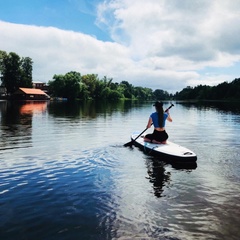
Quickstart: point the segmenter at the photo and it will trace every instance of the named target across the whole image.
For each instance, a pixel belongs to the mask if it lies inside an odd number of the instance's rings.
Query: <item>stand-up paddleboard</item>
[[[166,144],[158,144],[146,142],[144,142],[143,136],[137,137],[140,133],[133,133],[131,136],[132,143],[136,146],[138,147],[146,153],[150,155],[157,156],[161,157],[165,159],[180,163],[192,163],[197,161],[197,155],[192,151],[188,149],[187,148],[174,143],[168,140]]]

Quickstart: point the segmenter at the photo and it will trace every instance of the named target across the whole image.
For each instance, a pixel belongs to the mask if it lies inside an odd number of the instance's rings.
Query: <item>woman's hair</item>
[[[158,119],[159,127],[161,127],[161,129],[164,125],[164,116],[163,103],[159,101],[157,101],[152,105],[155,106],[156,110],[158,114]]]
[[[162,128],[164,124],[164,111],[162,106],[158,105],[156,105],[156,110],[158,114],[158,119],[159,127]]]

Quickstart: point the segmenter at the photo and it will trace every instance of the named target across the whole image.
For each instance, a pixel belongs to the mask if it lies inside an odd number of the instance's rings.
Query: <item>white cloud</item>
[[[44,27],[30,26],[0,22],[1,35],[0,42],[1,50],[4,50],[8,52],[14,52],[23,57],[27,56],[31,57],[34,63],[33,68],[33,73],[36,78],[47,81],[52,78],[54,74],[64,74],[69,71],[78,71],[83,74],[92,73],[103,75],[111,75],[112,71],[120,66],[120,68],[124,65],[132,65],[131,60],[129,60],[128,52],[127,48],[117,43],[107,42],[100,41],[88,35],[83,34],[70,31],[66,31],[51,27]]]
[[[240,45],[238,39],[240,28],[240,4],[238,0],[227,1],[221,0],[200,0],[196,1],[188,0],[163,0],[159,1],[153,0],[117,0],[105,1],[98,6],[98,14],[97,23],[99,27],[107,29],[114,42],[103,42],[91,36],[76,32],[62,30],[55,28],[24,25],[0,22],[0,49],[8,52],[12,51],[24,57],[31,57],[34,63],[33,68],[33,76],[35,80],[48,81],[56,74],[64,74],[69,71],[77,71],[82,74],[93,73],[103,76],[112,77],[114,82],[125,80],[136,86],[150,87],[154,89],[159,88],[172,92],[178,91],[189,85],[207,84],[212,85],[239,77],[240,72],[224,73],[223,69],[239,64],[240,58]],[[205,69],[213,68],[215,73],[209,76]]]
[[[209,1],[205,0],[194,1],[188,0],[181,1],[177,0],[165,0],[159,1],[151,0],[145,1],[141,0],[133,1],[121,0],[113,1],[104,1],[103,8],[100,4],[99,19],[99,24],[103,23],[107,25],[115,41],[123,43],[131,48],[133,54],[141,58],[145,57],[154,56],[162,57],[169,56],[178,56],[184,59],[196,61],[216,60],[219,51],[223,51],[227,52],[233,48],[239,52],[240,46],[234,34],[240,33],[240,25],[236,24],[240,19],[240,7],[236,0],[231,1],[233,5],[220,0]],[[107,17],[112,16],[109,21],[104,16],[106,11]],[[226,46],[222,50],[219,46]],[[226,45],[226,38],[228,41]]]
[[[240,25],[235,23],[240,22],[240,3],[236,0],[229,1],[217,0],[210,1],[206,0],[200,0],[196,1],[188,0],[181,1],[177,0],[163,0],[159,1],[151,0],[146,1],[142,0],[131,1],[123,0],[111,1],[106,1],[99,8],[99,25],[106,24],[112,34],[114,40],[127,46],[130,50],[132,58],[145,62],[153,62],[153,69],[162,69],[176,71],[176,75],[191,71],[195,71],[192,81],[185,79],[184,83],[198,82],[201,83],[202,77],[198,77],[197,71],[202,70],[206,67],[220,68],[239,64],[240,56],[240,45],[237,37],[240,32]],[[215,75],[215,82],[222,81],[222,76]],[[111,16],[110,21],[104,17],[105,11],[107,17]],[[222,75],[229,80],[232,76]],[[182,80],[177,77],[176,82]]]

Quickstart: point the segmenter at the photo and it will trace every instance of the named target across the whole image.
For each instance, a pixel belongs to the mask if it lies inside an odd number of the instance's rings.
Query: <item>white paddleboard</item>
[[[135,141],[134,139],[140,134],[138,133],[134,133],[130,136],[135,146],[139,147],[141,149],[146,153],[150,155],[162,157],[164,159],[172,160],[172,161],[185,163],[186,162],[196,162],[197,160],[197,156],[194,152],[187,148],[174,143],[168,140],[166,144],[159,144],[144,142],[143,136],[138,137]]]

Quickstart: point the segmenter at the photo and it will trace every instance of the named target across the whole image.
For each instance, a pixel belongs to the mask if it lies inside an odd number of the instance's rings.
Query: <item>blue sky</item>
[[[215,85],[224,81],[230,81],[240,77],[240,43],[238,39],[240,30],[240,1],[236,0],[227,1],[223,0],[200,0],[196,1],[188,0],[147,0],[93,0],[89,1],[85,0],[0,0],[0,50],[8,52],[16,52],[19,56],[33,58],[33,81],[49,82],[55,74],[64,74],[70,71],[79,71],[82,75],[90,73],[98,74],[100,78],[104,76],[112,78],[114,82],[127,81],[135,86],[148,87],[154,89],[162,89],[174,93],[187,86],[196,86],[200,84]]]
[[[53,1],[45,0],[7,0],[9,1],[0,0],[0,20],[8,22],[17,23],[29,25],[46,26],[51,26],[62,29],[74,31],[96,36],[103,41],[110,40],[108,33],[103,31],[95,25],[96,17],[96,6],[101,1],[97,0],[88,1],[82,0],[79,1],[75,0],[51,0]]]

